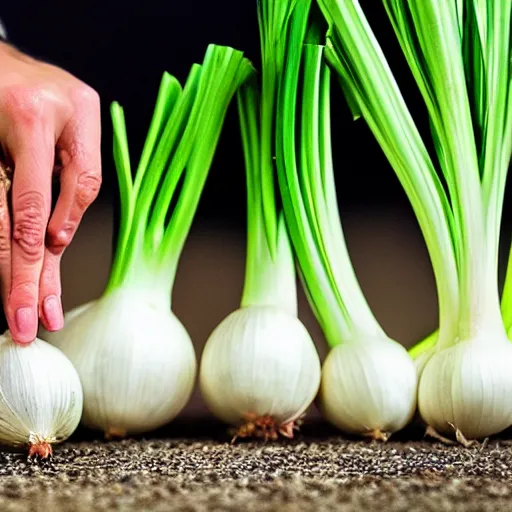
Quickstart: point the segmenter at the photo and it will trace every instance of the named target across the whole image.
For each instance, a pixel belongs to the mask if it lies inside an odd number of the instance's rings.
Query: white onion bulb
[[[278,428],[296,421],[306,410],[316,395],[320,384],[321,366],[315,346],[307,330],[297,317],[273,307],[253,306],[235,310],[219,324],[208,339],[202,356],[200,368],[200,389],[206,403],[211,412],[226,423],[239,426],[244,423],[248,415],[271,417]]]
[[[66,312],[64,316],[64,329],[71,320],[80,314],[92,305],[96,301],[91,301],[80,305]],[[62,329],[58,331],[49,331],[45,329],[41,324],[38,331],[38,337],[48,342],[49,343],[54,344],[52,340],[55,339],[57,344],[59,337],[62,337]]]
[[[52,444],[61,442],[69,437],[79,424],[83,405],[83,395],[79,377],[74,367],[61,351],[42,340],[36,338],[31,344],[23,346],[16,344],[7,330],[0,338],[0,443],[14,447],[29,446],[29,455],[49,456],[52,452]]]
[[[349,342],[335,346],[329,353],[323,365],[321,389],[319,396],[319,404],[326,419],[345,432],[386,440],[389,435],[402,429],[413,417],[416,407],[418,379],[416,369],[413,361],[403,346],[387,337],[359,342]]]
[[[91,428],[102,430],[109,436],[122,436],[150,431],[168,423],[181,411],[188,401],[192,393],[196,374],[196,360],[193,345],[186,330],[164,301],[153,302],[129,288],[121,288],[96,301],[69,321],[64,329],[52,335],[51,342],[58,346],[74,364],[81,378],[84,392],[84,406],[83,423]]]
[[[501,329],[496,334],[495,340],[488,333],[472,340],[457,342],[454,346],[441,350],[433,355],[424,367],[420,381],[418,403],[420,413],[425,422],[440,433],[453,433],[456,429],[467,439],[479,439],[498,433],[512,425],[512,345],[508,339],[504,338]]]

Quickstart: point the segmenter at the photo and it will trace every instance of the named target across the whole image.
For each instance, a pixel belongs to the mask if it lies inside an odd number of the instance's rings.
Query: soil
[[[344,438],[323,424],[306,424],[296,439],[265,443],[241,441],[231,445],[223,427],[204,421],[190,423],[185,420],[146,439],[131,439],[107,442],[92,433],[79,432],[69,441],[56,447],[50,461],[27,459],[26,454],[0,452],[0,508],[1,512],[20,511],[157,511],[240,511],[316,511],[320,510],[353,511],[369,510],[396,511],[489,511],[510,510],[512,501],[512,443],[504,437],[466,448],[422,439],[421,433],[412,429],[385,443]]]

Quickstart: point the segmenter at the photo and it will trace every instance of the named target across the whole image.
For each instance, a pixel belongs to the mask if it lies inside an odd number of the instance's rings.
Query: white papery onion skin
[[[415,365],[418,375],[419,378],[421,378],[422,373],[426,365],[430,359],[435,353],[435,347],[433,347],[415,357],[414,361]]]
[[[235,310],[219,324],[208,339],[202,356],[200,368],[200,387],[202,395],[210,411],[221,420],[235,426],[243,424],[247,415],[270,416],[277,426],[292,423],[303,414],[310,405],[317,393],[320,384],[321,366],[316,348],[307,330],[297,317],[282,311],[275,307],[252,306]]]
[[[52,445],[68,438],[78,426],[82,414],[83,396],[80,380],[75,368],[62,352],[44,341],[37,338],[29,345],[18,345],[13,341],[9,330],[0,337],[0,444],[16,447],[29,446],[29,455],[38,455],[44,458],[52,454]]]
[[[461,341],[449,348],[441,350],[433,355],[424,367],[420,381],[418,407],[424,421],[439,433],[452,434],[458,430],[467,440],[484,438],[502,431],[512,424],[512,345],[499,330],[494,339],[490,333],[482,333],[481,337],[466,341]]]
[[[189,400],[194,386],[197,364],[193,345],[187,331],[167,305],[152,301],[143,294],[136,294],[133,290],[121,288],[98,300],[73,318],[59,334],[54,333],[50,341],[58,346],[74,364],[80,376],[84,391],[84,408],[83,421],[88,427],[104,431],[108,437],[119,437],[151,431],[166,424],[176,417]]]
[[[380,339],[341,344],[331,349],[323,365],[321,389],[319,395],[319,406],[325,418],[344,432],[386,440],[390,435],[406,426],[413,417],[416,407],[418,379],[414,363],[404,347],[391,339]]]
[[[49,343],[54,344],[51,339],[55,338],[57,344],[60,337],[61,339],[63,335],[63,331],[71,320],[93,305],[95,301],[91,301],[80,305],[66,312],[64,316],[65,321],[63,329],[56,331],[49,331],[45,329],[42,325],[39,326],[38,335],[39,338],[44,340]]]

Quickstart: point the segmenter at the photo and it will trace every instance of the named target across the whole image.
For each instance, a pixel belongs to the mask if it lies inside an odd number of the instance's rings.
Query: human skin
[[[72,240],[84,213],[97,196],[101,185],[101,163],[100,146],[101,132],[99,96],[92,88],[62,69],[29,57],[6,43],[0,42],[0,144],[5,162],[13,171],[10,192],[4,181],[0,182],[0,273],[2,298],[7,321],[14,340],[21,344],[31,343],[36,336],[39,319],[49,331],[59,330],[64,324],[61,300],[60,265],[62,254]],[[51,212],[51,197],[52,181],[55,171],[59,174],[61,188],[55,207]]]

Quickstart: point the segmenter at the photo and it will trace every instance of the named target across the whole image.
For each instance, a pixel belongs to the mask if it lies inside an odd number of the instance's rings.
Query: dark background
[[[1,8],[0,16],[5,22],[12,42],[27,52],[65,68],[100,92],[103,103],[103,130],[104,184],[102,198],[110,197],[115,181],[111,155],[111,127],[108,106],[115,99],[125,107],[132,153],[136,159],[142,145],[151,116],[162,73],[165,69],[184,82],[192,62],[201,62],[207,45],[213,42],[242,50],[259,67],[259,41],[255,0],[227,0],[187,2],[152,0],[130,6],[116,0],[108,2],[86,2],[81,5],[63,1],[29,2],[14,2]],[[337,84],[333,84],[333,134],[336,160],[344,191],[340,190],[345,209],[364,204],[374,207],[393,205],[407,206],[407,201],[373,137],[363,122],[352,122]],[[201,205],[200,218],[237,224],[245,205],[243,163],[235,108],[232,108],[224,129],[223,136]],[[415,87],[406,87],[413,84],[380,2],[363,0],[362,5],[371,5],[371,9],[366,9],[368,17],[392,64],[399,63],[394,69],[404,86],[408,101],[421,127],[427,119]],[[219,195],[229,196],[230,201],[223,200]],[[229,178],[229,189],[225,188]]]
[[[103,109],[103,163],[104,185],[99,199],[86,216],[74,242],[66,254],[63,265],[64,304],[67,309],[98,296],[107,278],[111,256],[112,224],[112,200],[116,193],[111,147],[112,134],[108,106],[115,99],[125,108],[132,158],[138,158],[150,120],[162,72],[166,70],[184,80],[192,63],[201,62],[208,43],[229,45],[243,51],[259,67],[259,44],[255,0],[146,1],[132,4],[113,0],[100,2],[38,1],[4,2],[0,12],[12,42],[27,52],[65,68],[96,89],[101,94]],[[437,310],[435,288],[427,252],[407,199],[375,140],[363,121],[353,122],[337,84],[333,82],[333,146],[340,208],[348,245],[363,289],[378,319],[391,336],[408,346],[435,329]],[[245,212],[245,178],[235,105],[229,112],[196,220],[183,255],[174,292],[173,308],[193,337],[199,352],[212,328],[238,304],[243,280]],[[429,141],[426,113],[381,3],[374,0],[360,0],[392,67],[419,128]],[[325,353],[322,335],[301,293],[299,314],[316,339],[321,353]],[[503,254],[507,251],[511,227],[507,223]],[[509,206],[504,213],[507,219],[511,218]]]

